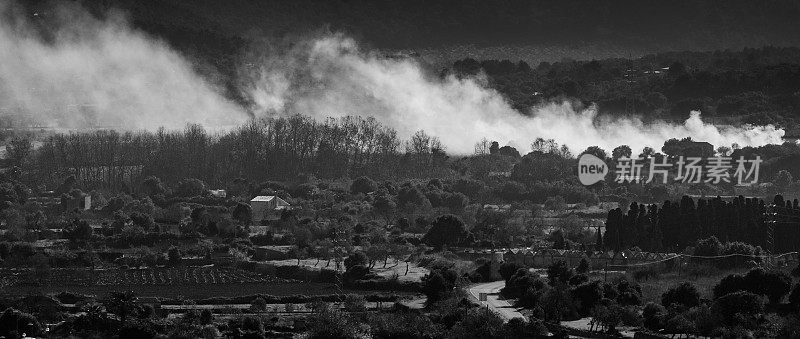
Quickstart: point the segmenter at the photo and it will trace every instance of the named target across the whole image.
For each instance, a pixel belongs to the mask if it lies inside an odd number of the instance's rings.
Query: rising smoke
[[[554,139],[578,152],[593,144],[609,150],[624,143],[637,151],[646,146],[659,150],[666,139],[688,137],[718,145],[755,146],[780,142],[784,132],[771,126],[733,128],[719,128],[703,122],[699,112],[694,112],[683,124],[657,123],[646,124],[634,118],[600,118],[595,108],[576,109],[568,102],[555,102],[536,107],[526,115],[514,110],[500,93],[481,85],[478,79],[460,79],[451,76],[444,79],[427,75],[415,60],[407,58],[384,57],[377,53],[361,51],[355,41],[341,35],[331,35],[297,44],[287,52],[270,55],[260,62],[263,66],[248,90],[262,115],[296,112],[317,117],[355,115],[372,116],[398,130],[399,135],[406,137],[421,129],[441,139],[449,152],[466,154],[472,151],[474,143],[484,137],[517,146],[524,152],[535,138]]]
[[[41,13],[26,13],[9,3],[0,1],[0,102],[0,113],[33,120],[45,126],[65,128],[82,128],[96,126],[129,129],[182,128],[188,123],[197,123],[207,126],[231,125],[246,121],[248,115],[240,108],[224,99],[205,81],[192,70],[192,65],[162,42],[131,29],[121,15],[112,15],[102,21],[73,6],[63,5]]]
[[[609,150],[625,143],[636,150],[648,145],[658,150],[667,138],[690,136],[717,145],[759,145],[781,142],[782,131],[770,126],[721,129],[703,122],[695,112],[684,124],[645,124],[635,119],[602,119],[594,108],[577,109],[567,102],[548,103],[525,114],[515,111],[499,93],[486,87],[479,79],[440,78],[429,74],[412,58],[386,57],[378,53],[361,50],[353,39],[334,34],[293,43],[290,48],[276,47],[257,49],[261,57],[243,69],[247,80],[242,89],[252,100],[255,107],[242,108],[223,98],[213,86],[192,70],[192,64],[164,43],[131,28],[120,15],[101,20],[73,7],[60,7],[47,14],[49,23],[57,23],[49,34],[42,34],[31,16],[20,12],[5,2],[0,5],[0,114],[27,114],[46,125],[64,128],[107,126],[124,129],[182,128],[188,123],[199,123],[208,127],[231,126],[248,120],[247,109],[262,117],[300,113],[320,119],[350,115],[371,116],[396,129],[404,139],[420,129],[439,138],[451,153],[470,154],[476,141],[485,138],[515,145],[524,153],[536,137],[551,138],[577,151],[593,144]]]

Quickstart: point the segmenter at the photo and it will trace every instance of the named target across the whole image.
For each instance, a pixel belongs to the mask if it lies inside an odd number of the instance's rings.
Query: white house
[[[257,196],[251,200],[250,203],[252,210],[253,220],[256,221],[264,219],[269,215],[267,214],[273,211],[286,209],[291,207],[291,205],[282,199],[276,196]]]

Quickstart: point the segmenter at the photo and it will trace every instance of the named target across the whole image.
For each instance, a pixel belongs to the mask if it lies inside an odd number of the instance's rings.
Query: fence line
[[[650,265],[657,264],[668,261],[676,259],[683,257],[689,258],[706,259],[720,259],[734,257],[738,257],[757,258],[762,259],[766,258],[775,259],[789,255],[798,254],[798,252],[788,252],[783,254],[775,255],[759,255],[737,254],[732,254],[713,256],[702,256],[686,254],[677,254],[671,257],[656,261],[647,262],[643,263],[631,264],[610,264],[606,266],[618,268],[621,267],[637,267]]]

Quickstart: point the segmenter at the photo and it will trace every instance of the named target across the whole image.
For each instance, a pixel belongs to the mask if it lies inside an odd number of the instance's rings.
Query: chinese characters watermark
[[[668,180],[670,170],[677,167],[676,175],[672,178],[676,182],[691,183],[708,183],[712,184],[729,183],[734,183],[738,185],[748,185],[757,183],[759,178],[759,171],[762,160],[760,156],[747,161],[742,155],[737,159],[721,156],[704,158],[698,157],[688,157],[680,156],[674,164],[669,163],[669,159],[665,156],[658,159],[652,157],[648,159],[636,158],[621,158],[617,160],[615,181],[619,183],[627,182],[640,183],[650,183],[659,178],[661,183],[666,184]],[[642,175],[644,167],[648,170],[646,176]]]

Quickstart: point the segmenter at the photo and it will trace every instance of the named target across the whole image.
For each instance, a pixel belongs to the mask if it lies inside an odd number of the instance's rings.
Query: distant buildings
[[[211,190],[209,191],[211,195],[212,196],[216,198],[225,198],[227,197],[227,193],[226,190],[222,189],[217,189],[215,190]]]
[[[291,205],[282,199],[276,196],[257,196],[250,201],[250,205],[252,209],[253,220],[257,221],[268,218],[272,212],[291,208]]]

